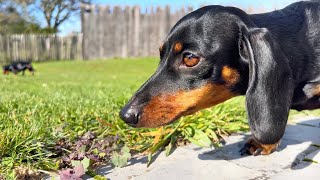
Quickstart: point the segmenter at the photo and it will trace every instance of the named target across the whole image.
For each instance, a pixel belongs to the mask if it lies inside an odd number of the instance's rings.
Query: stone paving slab
[[[243,134],[233,135],[227,138],[224,147],[216,150],[199,148],[191,144],[184,147],[177,148],[169,157],[165,157],[164,153],[160,153],[158,157],[148,169],[146,165],[147,158],[142,158],[137,160],[133,160],[128,167],[112,169],[111,167],[105,167],[100,170],[100,173],[111,179],[163,179],[212,179],[214,176],[214,179],[258,179],[279,178],[289,176],[293,173],[298,175],[302,173],[314,172],[320,166],[306,163],[302,160],[308,157],[318,158],[320,155],[319,148],[311,145],[320,142],[320,128],[297,124],[293,125],[288,124],[284,137],[282,140],[279,150],[267,156],[241,156],[238,151],[242,148],[247,139],[250,135],[249,133]],[[320,174],[320,169],[318,169],[318,174]],[[314,174],[310,174],[311,179]]]
[[[272,180],[313,180],[319,180],[320,178],[320,167],[318,164],[303,162],[302,163],[298,165],[297,169],[289,169],[279,173],[270,178]]]
[[[272,174],[280,172],[284,169],[289,168],[296,166],[299,162],[303,160],[305,155],[317,149],[316,147],[312,146],[310,142],[298,143],[292,140],[288,139],[283,139],[280,146],[279,150],[267,156],[241,156],[238,151],[243,146],[245,141],[241,139],[247,139],[247,136],[232,136],[228,139],[228,143],[222,148],[218,150],[203,154],[199,154],[199,158],[203,160],[209,160],[213,161],[221,159],[227,160],[236,164],[242,167],[246,167],[252,169],[265,172],[268,174]],[[319,131],[320,134],[320,128]]]
[[[264,173],[246,167],[242,167],[234,163],[223,160],[213,160],[205,161],[198,158],[199,152],[203,152],[203,149],[200,150],[199,148],[193,145],[189,145],[185,147],[180,147],[173,152],[170,156],[166,157],[162,152],[148,169],[146,166],[146,160],[145,158],[138,160],[135,164],[122,168],[111,169],[110,167],[102,168],[99,172],[112,180],[123,179],[169,179],[185,180],[200,179],[212,179],[214,176],[214,179],[254,179],[258,177],[263,177]]]
[[[316,127],[320,128],[320,117],[312,116],[307,116],[309,117],[303,116],[296,116],[293,120],[288,123],[293,123],[297,124],[310,126],[315,127]]]
[[[320,144],[320,128],[313,127],[304,125],[296,124],[298,125],[293,125],[289,124],[286,129],[285,132],[283,139],[288,139],[299,142],[310,142],[314,144]]]

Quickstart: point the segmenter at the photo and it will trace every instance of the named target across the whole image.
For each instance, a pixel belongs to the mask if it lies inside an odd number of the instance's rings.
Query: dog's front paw
[[[245,144],[243,148],[239,151],[242,154],[240,155],[248,154],[256,156],[259,155],[268,155],[277,150],[280,141],[274,144],[262,144],[258,142],[252,137],[248,139],[248,140]]]

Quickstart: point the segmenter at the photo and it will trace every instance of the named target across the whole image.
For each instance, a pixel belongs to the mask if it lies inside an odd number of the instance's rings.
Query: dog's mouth
[[[132,108],[124,108],[123,112],[134,112],[128,114],[122,113],[122,117],[130,126],[135,127],[145,127],[147,128],[163,126],[172,123],[180,118],[180,117],[190,115],[198,111],[215,105],[225,101],[235,96],[237,96],[231,92],[221,85],[216,85],[211,83],[207,83],[207,84],[199,88],[193,90],[183,91],[179,91],[175,93],[167,94],[162,94],[152,97],[143,107],[135,108],[140,106],[126,105]],[[127,119],[124,117],[128,117]]]
[[[126,123],[130,126],[136,128],[154,128],[162,126],[168,125],[173,123],[183,116],[184,115],[178,115],[178,116],[174,118],[171,120],[166,120],[166,122],[165,123],[157,124],[153,124],[149,125],[149,124],[146,125],[142,123],[135,124],[133,123]]]
[[[189,109],[179,112],[175,110],[169,103],[167,106],[163,107],[158,107],[157,109],[159,110],[160,114],[159,113],[158,115],[156,110],[153,111],[153,113],[148,114],[149,112],[145,110],[143,112],[145,113],[138,113],[136,123],[131,122],[127,122],[128,125],[132,127],[139,128],[153,128],[166,125],[171,124],[175,122],[184,116],[190,115],[198,111],[199,110],[195,107],[187,108]],[[145,105],[148,107],[144,109],[146,109],[150,106]],[[172,110],[170,111],[165,111],[167,110]]]
[[[131,126],[136,127],[155,127],[167,125],[172,123],[176,121],[180,118],[184,116],[192,115],[200,110],[213,106],[233,97],[235,96],[231,94],[223,95],[220,95],[211,100],[209,96],[202,97],[198,100],[191,100],[188,98],[185,100],[170,101],[171,98],[165,98],[161,101],[158,98],[154,103],[152,102],[145,106],[138,120],[138,124],[131,124]],[[166,102],[163,104],[160,102]]]
[[[193,114],[190,112],[186,113],[188,112],[183,112],[181,113],[180,113],[173,118],[171,119],[162,119],[155,122],[160,122],[158,123],[144,123],[143,121],[139,121],[137,124],[129,123],[128,124],[129,126],[137,128],[154,128],[171,124],[177,121],[182,117],[185,116]],[[146,122],[153,122],[153,120],[151,119],[147,119]]]

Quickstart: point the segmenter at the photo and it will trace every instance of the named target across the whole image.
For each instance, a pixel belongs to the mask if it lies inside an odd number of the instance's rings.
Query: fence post
[[[105,11],[106,7],[102,6],[99,6],[98,9],[98,13],[97,17],[98,16],[97,20],[98,36],[99,36],[98,41],[98,45],[99,51],[98,58],[103,58],[104,54],[104,46],[105,40],[103,28],[104,28],[103,19],[104,19]]]
[[[133,10],[133,20],[134,24],[132,25],[134,26],[133,29],[134,29],[133,36],[133,55],[135,56],[139,56],[139,48],[140,40],[139,42],[140,36],[140,8],[139,6],[135,6]]]

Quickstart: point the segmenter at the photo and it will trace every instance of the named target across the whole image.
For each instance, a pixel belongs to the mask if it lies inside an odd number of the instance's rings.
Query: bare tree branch
[[[57,31],[60,25],[74,15],[77,15],[80,11],[80,4],[83,3],[89,3],[92,1],[90,0],[40,0],[40,4],[39,7],[44,16],[46,20],[47,26],[47,28],[51,28]]]

